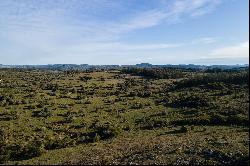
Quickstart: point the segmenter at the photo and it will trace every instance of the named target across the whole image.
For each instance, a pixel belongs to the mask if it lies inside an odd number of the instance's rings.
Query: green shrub
[[[198,94],[192,93],[188,93],[184,94],[182,93],[178,95],[176,99],[175,97],[172,102],[169,104],[173,107],[186,107],[193,108],[204,107],[209,106],[209,100],[206,96]]]
[[[47,117],[51,116],[51,111],[46,107],[41,110],[36,110],[32,112],[32,116],[35,117]]]
[[[121,133],[121,129],[119,127],[108,124],[102,124],[104,125],[96,126],[95,128],[95,132],[99,135],[101,139],[107,139],[111,138],[116,137],[120,134],[118,133]]]
[[[9,160],[9,152],[8,152],[6,143],[5,138],[5,134],[4,130],[0,128],[0,164],[2,164],[6,161]]]
[[[26,142],[25,144],[13,144],[9,145],[6,147],[8,152],[9,160],[18,160],[31,159],[29,158],[40,156],[43,152],[43,148],[42,143],[43,142],[34,140],[30,142]]]
[[[238,115],[233,115],[229,116],[227,122],[230,124],[241,125],[245,126],[249,126],[249,117],[247,115],[237,114]]]
[[[224,116],[219,114],[212,114],[210,117],[210,123],[216,125],[222,125],[227,123],[227,117]]]
[[[140,127],[141,129],[145,129],[150,130],[155,128],[159,128],[167,126],[170,123],[167,121],[168,120],[160,117],[155,116],[157,117],[148,117],[137,120],[136,122]]]
[[[46,137],[44,143],[44,148],[47,150],[58,149],[63,148],[74,145],[75,143],[75,141],[68,136],[56,136],[54,137]]]
[[[139,109],[143,108],[143,104],[139,102],[133,102],[135,103],[131,103],[130,109]]]

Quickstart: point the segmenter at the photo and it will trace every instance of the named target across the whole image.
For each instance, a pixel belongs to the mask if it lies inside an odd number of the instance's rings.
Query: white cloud
[[[218,38],[212,37],[202,37],[204,38],[193,39],[195,40],[191,41],[191,44],[209,44],[216,43],[218,40]]]
[[[245,58],[249,57],[249,41],[245,41],[247,42],[243,42],[235,45],[219,48],[216,49],[212,51],[209,55],[209,57],[218,58],[240,58],[244,57]]]

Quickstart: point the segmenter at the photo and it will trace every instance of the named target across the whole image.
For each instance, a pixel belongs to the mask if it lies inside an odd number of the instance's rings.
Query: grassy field
[[[240,164],[249,165],[249,79],[248,70],[224,71],[216,71],[160,70],[144,70],[132,71],[128,70],[90,71],[57,71],[14,69],[0,69],[0,164],[7,164],[177,164]]]

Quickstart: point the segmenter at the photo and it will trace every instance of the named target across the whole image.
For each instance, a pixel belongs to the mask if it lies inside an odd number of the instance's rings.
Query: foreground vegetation
[[[234,70],[210,70],[202,71],[198,70],[161,68],[153,69],[134,68],[128,69],[101,71],[94,70],[90,71],[53,71],[29,69],[0,69],[0,164],[7,164],[242,164],[249,165],[249,74],[246,68]]]

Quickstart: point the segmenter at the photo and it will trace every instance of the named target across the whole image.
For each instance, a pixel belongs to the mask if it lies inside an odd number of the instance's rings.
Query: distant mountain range
[[[79,64],[81,65],[73,64],[58,64],[38,65],[6,65],[0,64],[0,68],[10,68],[29,69],[38,69],[57,70],[78,70],[97,69],[110,69],[129,68],[154,68],[165,67],[172,68],[193,69],[212,69],[216,68],[223,69],[231,69],[236,68],[249,67],[249,64],[245,64],[229,65],[203,65],[187,64],[183,64],[175,65],[171,64],[159,65],[155,65],[148,63],[140,63],[142,64],[130,65],[97,65]]]

